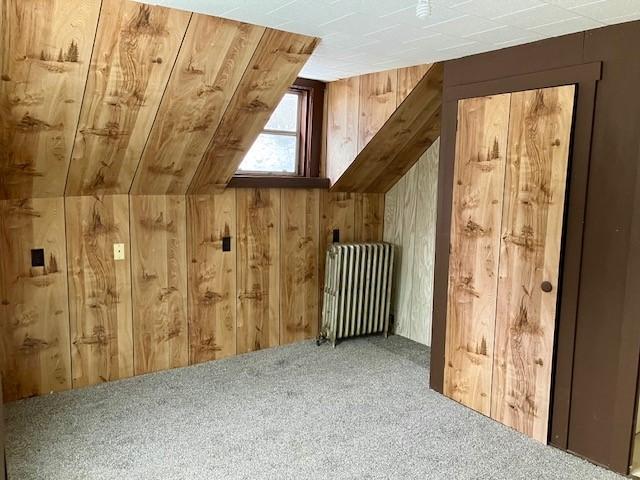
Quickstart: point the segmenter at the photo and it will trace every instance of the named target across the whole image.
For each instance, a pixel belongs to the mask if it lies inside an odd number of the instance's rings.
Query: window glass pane
[[[297,173],[297,141],[296,136],[278,135],[261,133],[245,157],[239,168],[239,171],[252,172]]]
[[[297,94],[287,93],[283,98],[271,117],[265,128],[269,130],[276,130],[292,132],[297,131],[299,101],[299,97]]]

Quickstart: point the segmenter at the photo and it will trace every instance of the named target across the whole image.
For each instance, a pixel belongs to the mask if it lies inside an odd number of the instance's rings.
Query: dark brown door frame
[[[457,124],[457,102],[461,99],[573,84],[577,85],[572,147],[570,157],[564,227],[563,254],[561,260],[561,284],[558,299],[559,305],[556,332],[556,351],[554,359],[554,376],[552,380],[552,400],[550,416],[550,443],[563,450],[567,450],[570,415],[571,393],[583,238],[583,232],[597,84],[602,74],[602,62],[589,63],[475,83],[446,87],[446,75],[443,103],[438,186],[434,296],[430,385],[436,391],[443,393],[445,349],[447,292],[454,162]]]

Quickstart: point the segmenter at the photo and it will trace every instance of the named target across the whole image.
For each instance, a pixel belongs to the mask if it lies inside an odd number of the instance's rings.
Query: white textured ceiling
[[[433,0],[433,15],[423,21],[415,16],[416,0],[142,0],[148,3],[158,4],[320,37],[322,41],[300,75],[324,81],[394,68],[455,58],[617,23],[640,19],[640,0]]]

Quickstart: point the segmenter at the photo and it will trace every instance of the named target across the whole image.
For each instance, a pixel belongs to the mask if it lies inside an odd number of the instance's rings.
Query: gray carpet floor
[[[335,349],[328,345],[317,347],[311,342],[263,351],[188,368],[159,373],[10,404],[7,409],[8,437],[8,459],[10,480],[80,480],[321,479],[533,479],[620,480],[618,476],[561,451],[540,444],[428,390],[428,349],[401,337],[369,338],[346,341]]]

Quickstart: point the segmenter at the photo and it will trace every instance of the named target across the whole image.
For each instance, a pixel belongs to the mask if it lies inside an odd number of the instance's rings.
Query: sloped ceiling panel
[[[102,193],[127,193],[157,112],[190,19],[190,13],[128,1],[110,0],[103,3],[75,144],[66,190],[66,195],[88,195]]]
[[[100,0],[1,0],[0,5],[0,199],[15,198],[61,196],[63,192],[94,39],[100,8]]]
[[[331,187],[331,191],[344,192],[383,193],[387,191],[408,171],[440,134],[440,126],[442,99],[443,63],[436,63],[430,67],[428,71],[370,141],[366,145],[338,180]]]
[[[185,194],[198,165],[215,133],[226,110],[265,31],[263,27],[202,15],[194,15],[191,22],[135,177],[131,193],[140,194]]]
[[[125,0],[4,0],[0,1],[0,199],[111,194],[186,194],[196,174],[199,193],[225,186],[282,97],[314,49],[319,39],[228,20]]]
[[[318,43],[318,39],[297,34],[268,29],[263,36],[240,84],[232,98],[219,126],[208,147],[187,192],[193,194],[209,193],[226,186],[286,91],[291,85]]]

